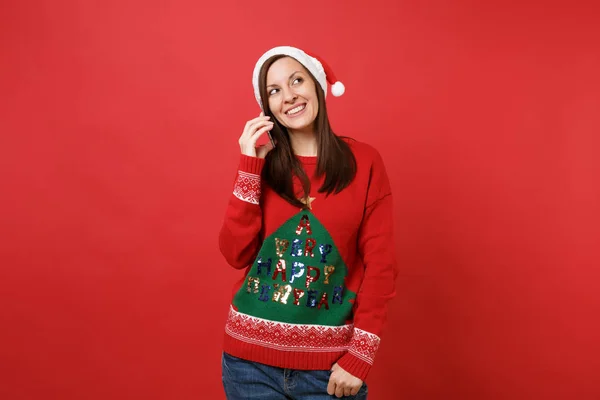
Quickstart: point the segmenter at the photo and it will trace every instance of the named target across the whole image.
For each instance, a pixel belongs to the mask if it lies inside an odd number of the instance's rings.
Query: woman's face
[[[313,132],[314,124],[319,108],[315,83],[306,70],[299,62],[290,57],[283,57],[272,64],[267,73],[266,81],[267,87],[268,105],[275,118],[291,132]]]

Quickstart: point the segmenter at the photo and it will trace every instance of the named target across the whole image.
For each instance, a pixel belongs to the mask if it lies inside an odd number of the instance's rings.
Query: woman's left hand
[[[357,378],[346,371],[336,363],[332,367],[327,391],[329,395],[334,395],[339,398],[346,396],[353,396],[357,394],[363,383],[363,381]]]

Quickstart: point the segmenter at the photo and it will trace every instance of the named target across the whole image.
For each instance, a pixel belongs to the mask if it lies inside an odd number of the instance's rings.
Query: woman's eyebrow
[[[295,74],[302,72],[298,70],[298,71],[293,72],[289,77],[288,80],[292,78]],[[267,88],[274,86],[278,86],[275,84],[269,84],[271,85],[267,85]]]

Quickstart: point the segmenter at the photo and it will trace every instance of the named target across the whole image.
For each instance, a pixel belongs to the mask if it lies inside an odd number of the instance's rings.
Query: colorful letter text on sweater
[[[265,240],[244,284],[233,300],[233,304],[239,312],[268,320],[299,324],[312,324],[332,326],[341,326],[349,319],[355,294],[345,289],[344,279],[347,274],[347,269],[330,236],[322,225],[310,211],[304,210],[289,220]]]

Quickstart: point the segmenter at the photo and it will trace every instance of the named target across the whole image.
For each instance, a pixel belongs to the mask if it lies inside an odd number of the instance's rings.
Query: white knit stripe
[[[355,351],[351,348],[349,348],[348,351],[351,354],[365,362],[371,365],[373,364],[373,359],[365,357],[365,356]]]

